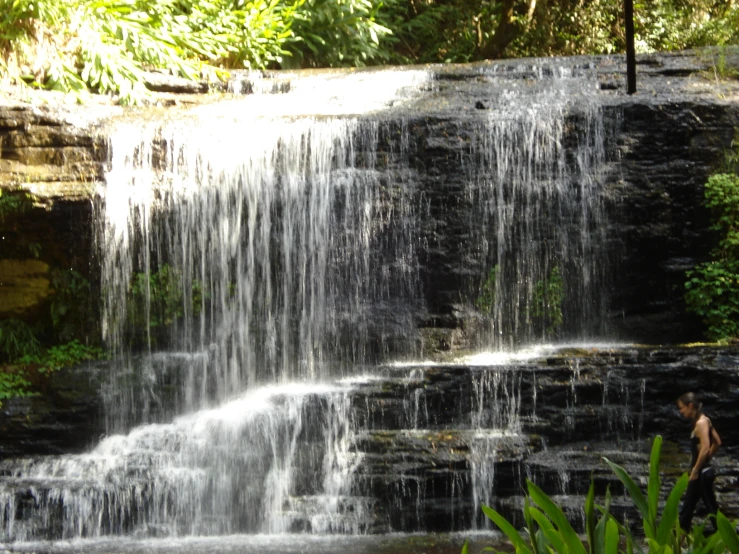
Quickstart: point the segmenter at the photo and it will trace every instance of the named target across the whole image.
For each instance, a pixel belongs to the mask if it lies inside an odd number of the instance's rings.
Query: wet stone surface
[[[662,458],[663,496],[688,463],[688,424],[680,419],[673,403],[688,388],[703,393],[708,413],[726,444],[715,461],[720,476],[716,486],[721,507],[731,517],[739,516],[738,471],[733,463],[739,443],[737,432],[739,380],[737,347],[618,347],[568,351],[550,351],[526,362],[491,366],[423,365],[379,368],[372,379],[355,383],[345,391],[345,451],[333,463],[346,464],[343,493],[334,499],[327,497],[317,476],[325,474],[327,419],[334,398],[312,393],[301,403],[302,421],[291,461],[296,485],[285,501],[282,516],[290,532],[366,533],[463,531],[490,528],[480,515],[480,502],[494,507],[521,525],[522,489],[529,478],[564,506],[576,526],[583,519],[582,508],[591,477],[601,498],[610,487],[615,515],[638,522],[636,512],[603,457],[623,466],[638,482],[646,483],[651,438],[660,433],[665,439]],[[17,525],[35,513],[41,501],[49,506],[41,536],[56,540],[62,536],[63,501],[53,500],[61,489],[86,497],[88,488],[102,486],[108,502],[125,502],[125,488],[115,492],[119,478],[110,472],[103,483],[27,477],[30,467],[55,460],[42,457],[27,461],[23,472],[16,460],[6,459],[0,468],[3,495],[11,500]],[[147,511],[146,496],[154,493],[158,454],[151,452],[148,459],[139,454],[129,460],[124,479],[135,487],[143,502],[137,509]],[[139,528],[145,514],[133,512],[120,525],[132,531]],[[244,520],[245,527],[228,527],[235,531],[251,531],[253,523]],[[333,516],[326,515],[326,506],[334,501]],[[165,525],[160,533],[172,533]]]

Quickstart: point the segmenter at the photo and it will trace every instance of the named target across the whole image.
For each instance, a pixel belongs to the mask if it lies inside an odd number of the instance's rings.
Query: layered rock
[[[613,328],[623,338],[648,342],[675,342],[700,337],[700,323],[685,314],[682,297],[683,272],[705,257],[712,244],[706,211],[702,207],[702,187],[707,175],[719,165],[739,123],[736,81],[713,82],[705,76],[710,69],[710,58],[690,53],[641,57],[637,95],[623,95],[622,62],[618,57],[584,58],[567,61],[580,71],[592,71],[607,125],[607,185],[604,191],[611,210],[607,231],[611,273],[618,275],[608,307]],[[538,74],[525,72],[528,63],[537,71],[547,67],[545,60],[521,60],[508,62],[428,68],[435,78],[432,88],[400,111],[387,111],[380,142],[389,148],[379,153],[378,162],[386,165],[388,182],[413,183],[413,194],[424,201],[429,215],[420,228],[419,267],[427,313],[419,318],[418,326],[445,330],[432,332],[432,348],[464,344],[464,336],[476,335],[479,318],[473,305],[481,277],[486,274],[485,260],[475,255],[477,231],[470,227],[471,207],[465,197],[469,176],[470,150],[495,97],[491,95],[491,79],[510,74],[512,79],[536,79]],[[106,128],[124,111],[112,106],[33,106],[14,104],[0,109],[0,138],[2,142],[0,186],[30,192],[38,206],[69,213],[63,206],[72,203],[78,211],[70,225],[87,224],[95,185],[103,179],[107,157]],[[56,222],[47,223],[44,213],[36,211],[32,217],[35,230],[27,229],[23,232],[41,237],[56,231]],[[159,103],[180,105],[218,99],[193,95],[168,96]],[[399,162],[392,157],[401,151],[408,158],[411,174],[398,174]],[[75,246],[81,259],[91,259],[90,241]],[[277,72],[266,75],[280,82],[301,77]],[[178,107],[154,107],[149,110],[161,117]],[[409,136],[408,145],[394,146],[400,130]],[[577,127],[577,113],[568,125]]]
[[[565,508],[576,526],[582,526],[584,498],[592,477],[599,499],[611,488],[613,514],[639,521],[635,508],[603,457],[623,466],[638,483],[646,482],[652,437],[664,436],[661,471],[665,496],[689,461],[689,425],[676,413],[675,398],[690,388],[704,395],[706,410],[725,443],[714,462],[719,472],[717,490],[722,511],[733,517],[739,515],[738,472],[733,463],[739,444],[737,401],[739,349],[735,348],[664,348],[615,347],[587,350],[552,350],[530,360],[491,366],[433,365],[380,368],[374,377],[355,383],[338,395],[315,391],[294,405],[287,390],[280,400],[292,415],[273,430],[288,433],[283,439],[263,437],[276,442],[265,453],[276,457],[286,439],[293,441],[289,457],[261,460],[253,467],[230,467],[226,460],[245,455],[241,441],[246,440],[253,450],[261,448],[259,418],[242,428],[228,444],[212,444],[222,475],[215,476],[209,488],[227,477],[260,476],[269,484],[270,463],[292,477],[286,496],[269,516],[282,530],[341,533],[371,533],[463,530],[488,527],[478,508],[482,502],[496,508],[517,524],[521,522],[522,490],[529,478]],[[42,536],[52,539],[97,533],[150,532],[155,527],[163,534],[195,528],[206,534],[222,532],[224,523],[231,532],[259,532],[262,515],[257,505],[249,505],[249,512],[212,513],[207,495],[173,499],[167,513],[175,522],[187,514],[187,519],[171,525],[156,515],[178,476],[207,475],[207,451],[190,459],[187,437],[171,432],[178,424],[161,426],[166,438],[159,448],[149,452],[145,446],[156,443],[159,427],[142,428],[131,434],[139,446],[129,452],[123,446],[127,439],[112,437],[108,448],[77,459],[42,459],[6,460],[1,466],[3,507],[16,529],[6,528],[6,539],[21,538],[32,531],[35,521],[46,521]],[[102,502],[100,510],[117,510],[102,522],[83,507]],[[64,472],[67,462],[73,468],[91,466],[87,474]],[[163,472],[159,465],[171,455],[177,466]],[[33,474],[33,467],[54,468],[55,474]],[[338,478],[335,498],[324,488]],[[65,395],[70,408],[81,406],[78,398]],[[54,428],[59,439],[71,417]],[[259,489],[260,482],[247,480],[241,485]],[[42,432],[28,424],[41,446]],[[79,419],[93,414],[80,410],[75,417]],[[102,475],[93,471],[97,464],[104,464]]]

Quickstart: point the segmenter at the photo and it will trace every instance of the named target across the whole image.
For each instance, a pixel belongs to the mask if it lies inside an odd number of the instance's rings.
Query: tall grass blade
[[[617,523],[610,517],[606,525],[605,538],[605,554],[618,554],[618,549],[620,538]]]
[[[482,509],[485,514],[495,525],[499,527],[508,538],[516,549],[516,552],[522,554],[531,554],[531,551],[524,540],[515,528],[501,515],[493,509],[483,504]]]
[[[708,554],[715,551],[718,549],[724,550],[722,549],[723,543],[720,532],[716,532],[708,538],[705,544],[700,550],[697,554]]]
[[[739,554],[739,538],[737,535],[734,525],[720,512],[716,514],[718,531],[725,546],[733,554]]]
[[[563,553],[567,551],[566,545],[561,535],[544,514],[536,508],[531,507],[530,512],[533,518],[538,524],[542,532],[552,546],[555,551]]]
[[[548,543],[540,530],[537,530],[531,510],[532,508],[528,496],[524,496],[524,517],[529,534],[532,549],[535,554],[549,554],[546,546]]]
[[[631,553],[635,547],[638,554],[645,554],[644,550],[640,547],[640,543],[636,542],[629,528],[614,519],[618,527],[620,532],[626,537],[627,541],[627,551]],[[597,506],[598,510],[602,512],[605,516],[609,515],[607,511],[604,507]]]
[[[657,514],[661,482],[659,472],[659,468],[661,448],[663,440],[661,436],[657,435],[654,439],[652,447],[650,459],[648,489],[648,501],[649,511],[647,516],[652,527],[656,527],[657,523]]]
[[[689,477],[685,472],[678,480],[670,493],[663,509],[662,516],[657,532],[656,537],[657,542],[661,545],[666,545],[670,539],[670,535],[677,525],[679,502],[688,485]]]
[[[586,550],[578,536],[568,521],[561,509],[555,505],[549,497],[538,487],[532,481],[527,481],[528,491],[533,502],[537,504],[556,526],[560,532],[562,537],[568,548],[568,554],[587,554]]]
[[[612,462],[606,458],[602,458],[611,468],[626,488],[628,493],[639,510],[643,518],[647,518],[649,514],[649,507],[647,501],[639,487],[622,467]]]
[[[585,506],[586,524],[586,529],[590,554],[596,554],[595,545],[595,532],[596,524],[595,519],[594,496],[594,482],[591,475],[591,481],[586,500]]]

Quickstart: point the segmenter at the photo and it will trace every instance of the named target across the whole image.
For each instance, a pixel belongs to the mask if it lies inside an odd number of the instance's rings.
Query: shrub
[[[43,352],[25,355],[16,360],[15,364],[23,368],[34,366],[40,374],[57,371],[62,368],[79,364],[86,361],[103,359],[105,355],[104,351],[97,347],[84,345],[75,339],[67,343],[51,347]]]
[[[23,321],[13,318],[0,320],[0,362],[11,362],[25,355],[38,355],[41,351],[41,345],[35,333],[31,327]]]
[[[530,311],[529,316],[539,323],[543,329],[545,336],[554,336],[559,330],[562,325],[563,321],[562,305],[564,300],[564,282],[560,270],[558,266],[554,266],[550,272],[546,279],[537,281],[534,291],[534,295]]]
[[[5,9],[5,15],[0,21],[0,48],[9,61],[4,68],[15,80],[50,89],[82,93],[87,90],[118,95],[122,103],[136,102],[145,97],[144,74],[148,69],[162,69],[189,79],[215,78],[223,74],[220,68],[239,67],[263,67],[279,63],[286,52],[283,48],[284,41],[291,35],[290,20],[298,2],[284,4],[277,0],[213,0],[206,2],[195,0],[0,0],[0,9]]]
[[[739,174],[718,174],[710,177],[705,187],[706,205],[714,212],[714,223],[711,228],[718,233],[720,238],[718,245],[711,253],[712,259],[687,272],[685,301],[689,311],[701,317],[707,327],[706,334],[709,339],[720,341],[739,336]]]

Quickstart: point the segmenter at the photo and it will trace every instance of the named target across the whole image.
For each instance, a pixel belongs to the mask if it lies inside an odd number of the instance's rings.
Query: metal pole
[[[632,94],[636,92],[636,62],[635,60],[634,23],[633,0],[624,0],[625,27],[626,33],[626,51],[627,73],[627,93]]]

